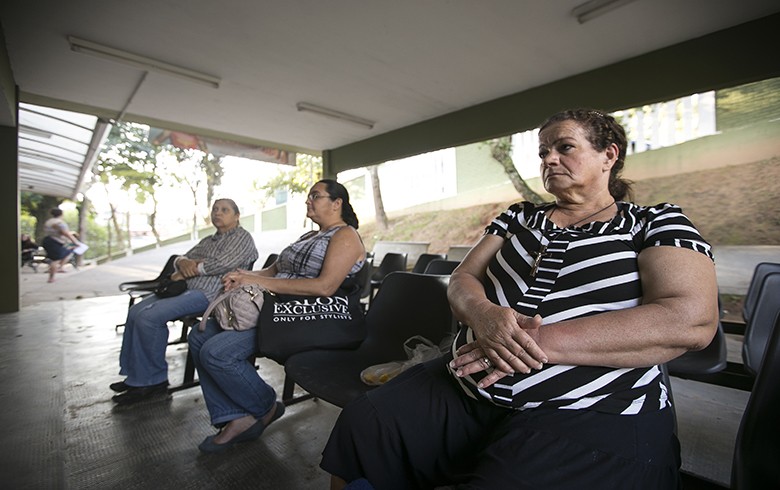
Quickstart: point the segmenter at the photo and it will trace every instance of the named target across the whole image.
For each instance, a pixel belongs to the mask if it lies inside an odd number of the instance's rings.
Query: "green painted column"
[[[19,259],[20,255],[19,224],[20,205],[18,183],[18,156],[17,127],[0,126],[0,209],[2,209],[2,220],[4,233],[0,234],[0,277],[3,283],[3,294],[0,294],[0,313],[18,312],[20,308],[20,274]]]

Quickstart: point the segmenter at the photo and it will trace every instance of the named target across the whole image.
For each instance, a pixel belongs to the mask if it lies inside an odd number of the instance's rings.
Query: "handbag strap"
[[[214,309],[219,304],[230,296],[240,291],[250,294],[253,293],[251,289],[256,287],[259,291],[252,298],[259,294],[262,298],[263,293],[268,291],[264,288],[257,285],[244,285],[224,292],[212,301],[202,316],[199,326],[199,331],[204,331],[207,320]]]
[[[199,326],[199,331],[205,331],[205,326],[210,315],[216,306],[229,296],[230,296],[232,290],[224,292],[209,304],[206,310],[203,314]]]

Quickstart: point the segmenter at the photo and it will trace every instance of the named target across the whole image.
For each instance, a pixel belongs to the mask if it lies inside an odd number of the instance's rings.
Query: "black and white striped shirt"
[[[514,204],[487,227],[485,233],[505,237],[505,244],[488,265],[485,289],[489,299],[499,305],[510,307],[525,315],[541,314],[544,324],[638,306],[643,301],[637,258],[642,249],[657,246],[674,246],[696,250],[712,258],[711,249],[678,206],[667,203],[646,207],[619,201],[617,216],[608,222],[593,222],[580,227],[558,228],[544,214],[553,204],[537,206],[524,202]],[[592,366],[546,365],[541,371],[505,377],[491,387],[480,389],[475,385],[486,373],[456,379],[470,396],[487,398],[496,404],[517,409],[544,407],[563,409],[586,409],[626,415],[658,410],[669,404],[658,366],[635,368],[617,368]],[[453,343],[453,351],[474,339],[473,330],[464,326]],[[530,276],[534,255],[545,243],[548,248],[535,277]]]

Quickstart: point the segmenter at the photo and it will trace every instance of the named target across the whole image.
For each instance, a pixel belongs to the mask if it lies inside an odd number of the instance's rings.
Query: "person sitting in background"
[[[44,227],[45,236],[42,245],[46,252],[46,256],[49,261],[49,283],[54,282],[56,273],[62,271],[64,265],[70,258],[73,249],[67,245],[77,245],[81,242],[71,233],[67,224],[62,218],[63,212],[59,208],[55,208],[50,211],[51,218],[45,222]]]
[[[211,221],[218,232],[203,239],[186,253],[176,259],[173,280],[186,279],[187,289],[177,296],[162,298],[153,293],[128,309],[119,360],[120,374],[126,376],[125,380],[110,384],[110,389],[119,393],[111,398],[118,404],[126,405],[135,403],[157,394],[166,392],[168,384],[168,367],[165,356],[169,333],[167,323],[183,316],[202,314],[221,289],[221,279],[227,272],[237,269],[250,269],[259,256],[252,235],[240,226],[240,214],[237,204],[231,199],[217,199],[212,206]]]
[[[276,392],[258,374],[249,358],[255,353],[257,328],[241,331],[223,330],[212,317],[206,324],[204,331],[193,330],[188,337],[190,351],[197,369],[201,387],[212,424],[220,429],[217,434],[206,437],[198,448],[205,453],[222,452],[238,443],[257,439],[270,423],[282,416],[285,406],[276,400]],[[357,230],[359,224],[349,200],[349,194],[344,186],[333,180],[327,179],[318,182],[312,187],[307,198],[307,215],[320,229],[306,234],[281,252],[276,262],[261,271],[240,271],[228,273],[223,279],[226,290],[249,284],[257,284],[274,293],[331,296],[348,277],[357,273],[365,262],[366,252]]]
[[[20,239],[21,237],[21,258],[22,266],[28,263],[32,263],[34,259],[34,253],[38,250],[39,246],[38,244],[34,242],[28,234],[22,233]]]
[[[322,455],[321,467],[332,475],[332,488],[343,488],[347,482],[368,483],[377,489],[426,488],[449,485],[453,488],[603,488],[666,489],[679,487],[680,454],[669,396],[659,365],[691,350],[706,348],[716,332],[718,317],[715,271],[710,247],[678,206],[666,203],[643,207],[630,202],[630,183],[620,177],[626,154],[626,135],[613,117],[594,110],[582,109],[557,113],[540,126],[539,141],[542,180],[556,201],[539,205],[529,202],[516,203],[494,220],[451,277],[447,296],[455,314],[463,323],[448,355],[413,368],[357,399],[342,411]]]

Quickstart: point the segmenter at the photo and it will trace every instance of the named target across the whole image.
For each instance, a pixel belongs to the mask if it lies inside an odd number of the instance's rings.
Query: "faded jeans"
[[[210,302],[201,290],[187,290],[180,295],[169,298],[159,298],[153,294],[146,297],[129,309],[124,329],[123,339],[120,355],[120,374],[126,376],[125,383],[131,386],[148,386],[163,383],[168,379],[168,365],[165,357],[169,334],[167,323],[183,316],[202,314]]]
[[[258,419],[264,416],[274,407],[276,400],[276,391],[260,377],[249,357],[255,353],[256,329],[237,331],[221,329],[213,318],[208,320],[204,332],[194,328],[188,338],[190,352],[194,361],[207,408],[214,426],[220,427],[232,420],[250,415]]]

